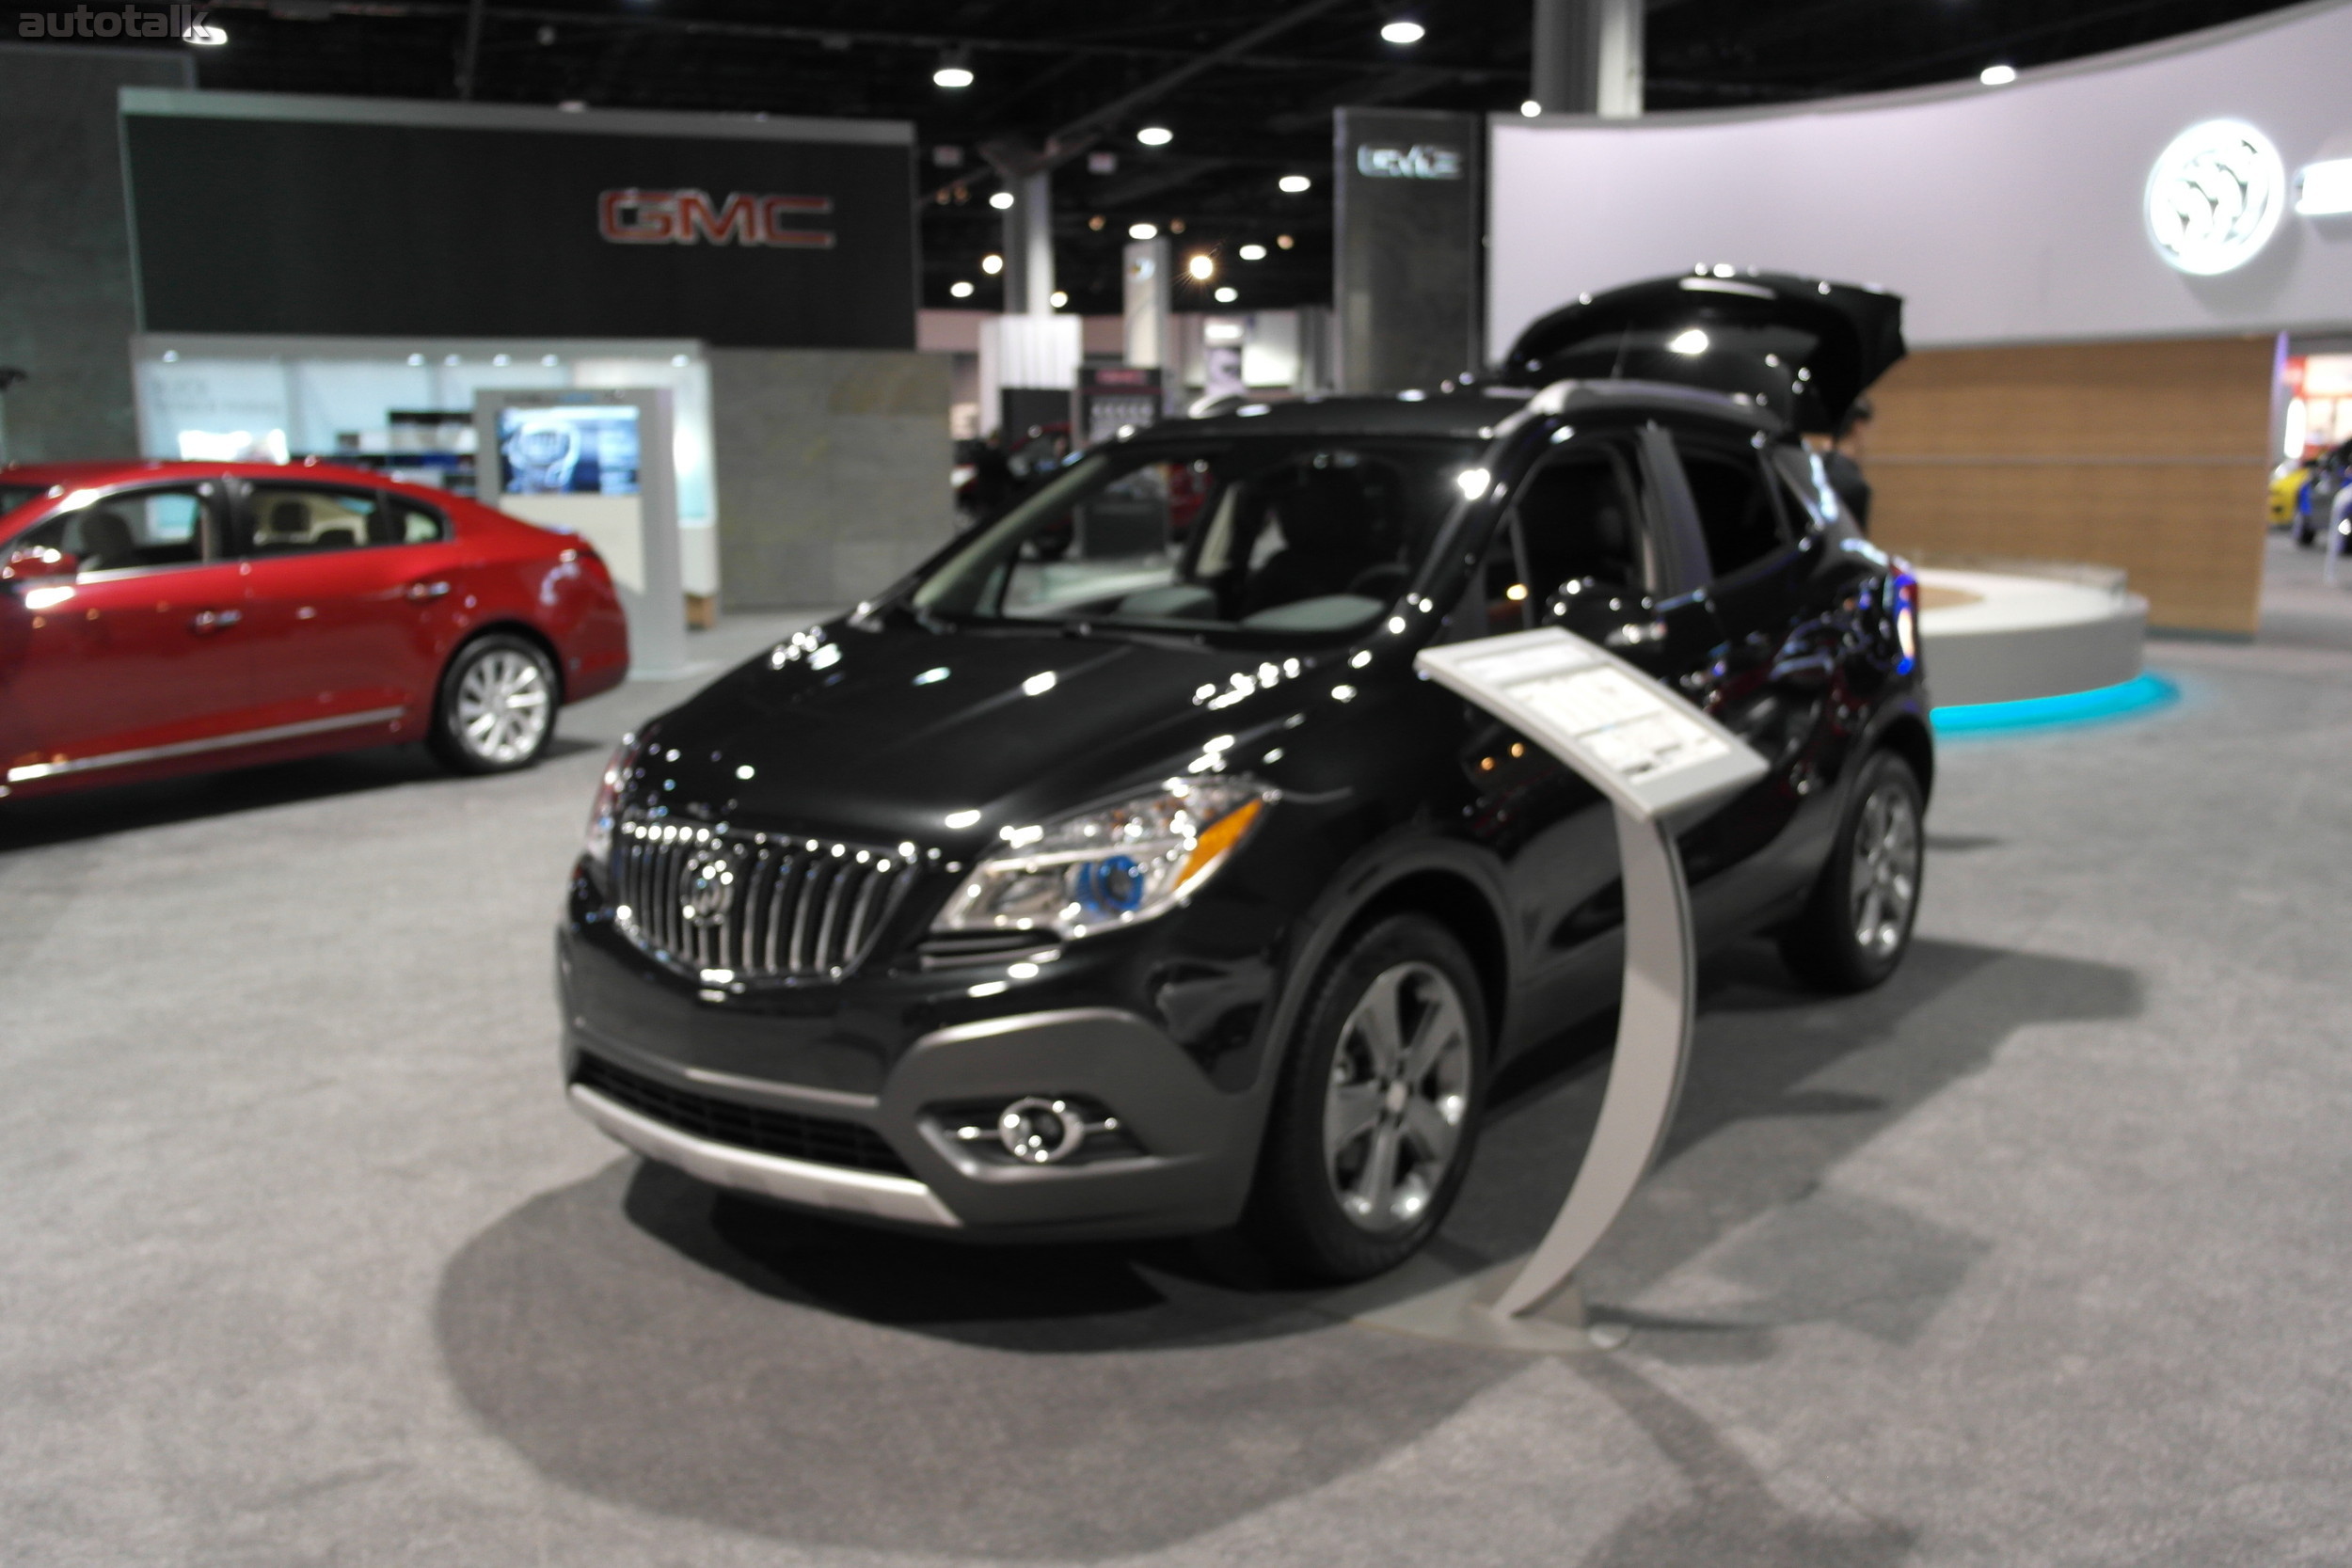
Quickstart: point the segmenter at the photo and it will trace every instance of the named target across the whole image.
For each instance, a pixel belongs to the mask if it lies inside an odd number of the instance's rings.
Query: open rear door
[[[1747,394],[1778,412],[1796,430],[1836,430],[1862,391],[1904,356],[1900,296],[1868,288],[1788,275],[1720,268],[1637,283],[1580,299],[1532,323],[1514,342],[1497,373],[1508,382],[1539,385],[1564,379],[1632,379],[1663,382]]]

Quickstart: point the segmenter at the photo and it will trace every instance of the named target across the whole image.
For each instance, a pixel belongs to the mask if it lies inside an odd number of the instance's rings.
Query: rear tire
[[[1867,759],[1848,802],[1826,862],[1804,912],[1780,936],[1783,959],[1799,977],[1822,990],[1853,993],[1879,986],[1896,971],[1907,952],[1918,907],[1924,866],[1923,796],[1910,765],[1894,752],[1878,752]]]
[[[441,680],[427,742],[438,759],[453,772],[475,775],[518,770],[539,762],[553,738],[559,689],[555,668],[546,652],[528,640],[510,633],[491,633],[466,643],[451,660]]]
[[[1405,913],[1377,922],[1347,948],[1322,980],[1285,1059],[1245,1227],[1267,1259],[1289,1271],[1329,1282],[1364,1279],[1400,1264],[1433,1235],[1452,1205],[1474,1149],[1489,1057],[1488,1027],[1476,971],[1452,933],[1425,916]]]

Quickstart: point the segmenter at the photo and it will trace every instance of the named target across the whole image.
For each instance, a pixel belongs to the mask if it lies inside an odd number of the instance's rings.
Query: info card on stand
[[[1639,818],[1649,820],[1730,794],[1764,776],[1768,764],[1742,741],[1644,672],[1559,627],[1547,628],[1423,649],[1415,662],[1434,679],[1528,735]]]

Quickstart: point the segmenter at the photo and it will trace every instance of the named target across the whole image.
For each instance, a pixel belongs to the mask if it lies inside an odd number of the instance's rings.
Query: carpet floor
[[[0,822],[0,1557],[19,1565],[882,1564],[1012,1562],[1700,1565],[2344,1564],[2352,1553],[2352,1008],[2345,1000],[2352,624],[2309,558],[2283,553],[2278,624],[2254,644],[2152,643],[2179,704],[2126,721],[1944,746],[1918,947],[1889,987],[1839,1002],[1798,991],[1760,943],[1708,965],[1690,1085],[1663,1163],[1585,1275],[1588,1295],[1636,1329],[1618,1352],[1559,1361],[1457,1347],[1330,1321],[1310,1297],[1237,1288],[1182,1245],[982,1253],[850,1231],[725,1201],[621,1153],[565,1109],[554,1076],[549,928],[596,772],[615,736],[691,687],[639,684],[566,712],[556,756],[528,775],[457,782],[401,749],[44,802],[16,801]],[[1494,1259],[1541,1232],[1597,1101],[1604,1033],[1582,1029],[1513,1080],[1442,1247]],[[713,662],[743,657],[800,623],[769,616],[698,638]]]

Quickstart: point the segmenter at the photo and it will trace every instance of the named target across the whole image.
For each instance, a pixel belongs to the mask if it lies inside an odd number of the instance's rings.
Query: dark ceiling
[[[1528,94],[1531,0],[212,0],[228,44],[196,52],[204,87],[431,98],[457,97],[471,8],[481,10],[471,96],[490,102],[905,119],[918,127],[926,305],[996,305],[998,285],[978,265],[1000,243],[999,216],[985,205],[998,180],[978,150],[991,141],[1030,148],[1136,93],[1142,99],[1066,138],[1116,160],[1101,173],[1080,153],[1055,173],[1057,277],[1082,311],[1118,310],[1119,248],[1130,222],[1152,221],[1175,231],[1181,248],[1212,250],[1247,308],[1328,300],[1330,108],[1361,104],[1513,111]],[[2036,65],[2128,46],[2279,8],[2273,0],[1648,0],[1647,105],[1654,110],[1749,105],[1971,78],[1987,64]],[[1404,16],[1423,24],[1426,37],[1408,48],[1382,42],[1380,24]],[[967,63],[976,80],[961,90],[935,87],[931,72],[951,54]],[[1220,50],[1229,55],[1154,97],[1147,89]],[[1167,126],[1173,140],[1154,150],[1134,139],[1144,125]],[[1287,172],[1312,176],[1311,191],[1286,197],[1276,185]],[[1304,9],[1312,13],[1251,43],[1248,36]],[[1239,261],[1240,245],[1267,245],[1263,261]],[[972,297],[951,298],[957,280],[976,284]]]

